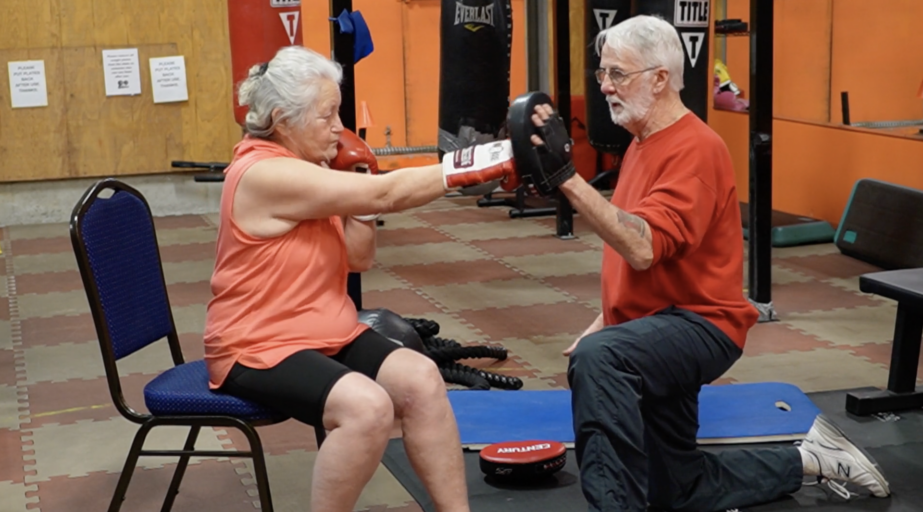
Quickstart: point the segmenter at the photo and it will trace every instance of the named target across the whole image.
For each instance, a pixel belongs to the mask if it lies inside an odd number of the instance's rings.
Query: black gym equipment
[[[915,268],[871,273],[860,276],[860,291],[874,294],[898,301],[893,340],[888,382],[886,390],[866,390],[847,393],[846,410],[853,414],[863,416],[885,412],[902,411],[923,408],[923,387],[917,387],[916,383],[923,330],[923,268]]]
[[[359,322],[367,325],[376,332],[402,346],[412,349],[421,353],[425,353],[424,344],[416,329],[399,315],[390,310],[383,308],[361,310],[357,313]]]
[[[477,345],[473,346],[463,346],[456,341],[438,337],[440,326],[436,321],[419,318],[405,318],[386,308],[378,308],[358,311],[359,321],[398,344],[416,351],[427,356],[435,362],[445,382],[460,385],[479,390],[488,390],[492,388],[516,390],[523,386],[521,379],[474,368],[457,362],[463,359],[489,359],[503,360],[507,359],[507,352],[503,347]]]
[[[585,29],[586,37],[584,47],[585,68],[584,85],[586,128],[589,144],[600,153],[623,155],[634,138],[626,129],[612,122],[610,108],[595,75],[596,70],[600,68],[600,56],[597,51],[596,39],[599,33],[627,19],[632,16],[632,0],[585,0]]]
[[[556,194],[558,186],[576,173],[572,159],[573,141],[569,139],[569,134],[558,127],[565,122],[558,123],[552,115],[541,129],[537,128],[531,120],[537,106],[544,105],[553,105],[553,100],[543,92],[537,91],[523,94],[516,98],[510,106],[508,120],[509,136],[522,186],[543,197],[548,197]],[[542,138],[543,144],[541,148],[536,147],[530,139],[534,134]]]
[[[711,94],[714,69],[712,63],[708,61],[709,50],[710,0],[644,0],[637,3],[636,15],[659,15],[674,26],[679,34],[685,55],[684,80],[684,87],[680,94],[683,102],[687,107],[704,121],[707,121],[707,111]]]
[[[778,319],[772,303],[772,247],[830,241],[831,226],[824,221],[772,210],[773,75],[774,0],[750,0],[750,101],[748,113],[750,134],[749,147],[749,179],[748,202],[741,202],[742,221],[748,245],[748,298],[759,312],[759,322],[773,321]],[[720,24],[725,35],[741,33],[733,30],[743,30],[747,26],[734,20],[715,20],[716,26]]]
[[[771,300],[772,214],[772,157],[773,103],[773,64],[774,0],[750,0],[750,56],[750,99],[749,114],[750,140],[748,237],[749,251],[748,293],[750,302],[758,309],[760,323],[778,319]]]
[[[855,183],[836,232],[834,242],[843,254],[886,270],[906,269],[923,267],[923,191],[875,179],[860,179]]]
[[[573,239],[573,209],[566,197],[559,192],[552,198],[542,198],[529,195],[524,187],[518,187],[513,197],[495,197],[490,192],[476,202],[479,207],[506,206],[513,208],[509,211],[510,218],[521,218],[542,217],[552,215],[556,215],[556,237],[563,239]],[[554,33],[555,49],[553,58],[555,70],[555,105],[560,116],[565,120],[568,133],[572,134],[571,124],[573,120],[571,110],[569,0],[556,0],[554,4]],[[529,35],[537,31],[540,20],[533,16],[529,16],[530,25],[527,30]],[[537,8],[537,1],[532,1],[528,8],[532,15]],[[530,90],[538,90],[537,84],[529,83]],[[537,43],[535,48],[530,47],[529,52],[537,51]]]
[[[470,5],[450,0],[442,0],[441,4],[438,127],[438,152],[440,161],[444,153],[503,138],[502,130],[509,101],[512,39],[512,9],[510,0],[491,0]]]
[[[355,35],[352,31],[344,32],[340,24],[336,22],[335,18],[331,18],[331,43],[333,60],[340,64],[342,68],[340,117],[343,126],[356,133],[355,71],[355,56],[354,51]],[[347,288],[348,294],[355,304],[356,310],[362,310],[361,273],[349,273],[347,281]],[[352,0],[330,0],[330,11],[332,16],[342,12],[352,13]]]
[[[463,359],[473,359],[490,358],[498,360],[505,360],[508,355],[505,348],[492,346],[463,346],[456,341],[439,337],[440,325],[435,321],[419,318],[405,318],[404,320],[414,327],[418,334],[422,338],[425,352],[437,365],[445,381],[449,383],[466,386],[472,389],[485,390],[492,388],[511,390],[519,390],[523,385],[521,379],[474,368],[457,362]]]
[[[197,174],[193,177],[195,182],[224,182],[224,171],[230,163],[226,162],[206,162],[184,161],[171,161],[171,167],[175,169],[181,169],[185,170],[189,169],[202,170],[207,171],[203,174]]]

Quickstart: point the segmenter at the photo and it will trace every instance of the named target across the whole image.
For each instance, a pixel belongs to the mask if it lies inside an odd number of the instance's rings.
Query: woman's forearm
[[[441,163],[429,166],[405,168],[389,172],[380,176],[385,182],[381,199],[381,212],[395,212],[424,205],[446,194]]]
[[[363,272],[373,267],[376,251],[377,219],[365,221],[350,217],[346,217],[344,224],[344,232],[346,240],[347,252],[350,272]]]

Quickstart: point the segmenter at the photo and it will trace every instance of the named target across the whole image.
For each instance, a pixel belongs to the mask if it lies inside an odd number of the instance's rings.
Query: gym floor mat
[[[822,484],[806,486],[791,496],[775,502],[745,509],[741,512],[772,512],[799,509],[822,509],[826,511],[876,511],[899,512],[923,511],[923,463],[923,411],[910,411],[892,415],[857,417],[845,413],[845,397],[848,390],[807,394],[815,404],[841,427],[852,439],[875,457],[891,486],[892,496],[884,499],[871,497],[866,491],[848,487],[855,494],[847,501]],[[467,450],[464,457],[472,512],[495,512],[576,511],[585,510],[585,502],[579,484],[579,475],[573,450],[568,450],[568,464],[544,485],[526,488],[501,485],[487,481],[479,469],[477,452]],[[395,439],[386,448],[383,463],[426,512],[435,511],[433,504],[410,466],[401,440]],[[706,446],[706,450],[714,451],[741,448],[741,446]],[[746,445],[749,446],[783,446],[789,443]]]
[[[819,410],[799,388],[790,384],[766,382],[712,386],[704,386],[700,394],[699,419],[699,441],[703,444],[717,444],[790,441],[803,438],[811,426]],[[452,391],[449,396],[459,427],[462,444],[467,448],[478,449],[488,444],[509,441],[546,440],[561,442],[569,447],[573,446],[573,433],[570,390],[518,391]]]

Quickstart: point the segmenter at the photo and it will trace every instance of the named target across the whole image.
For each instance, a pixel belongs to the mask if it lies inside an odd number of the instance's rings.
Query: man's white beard
[[[653,93],[648,93],[640,95],[630,103],[626,103],[615,95],[607,96],[607,102],[609,103],[610,117],[614,123],[623,127],[633,122],[639,121],[645,118],[649,112],[655,100]],[[622,106],[616,111],[613,107],[614,102]]]

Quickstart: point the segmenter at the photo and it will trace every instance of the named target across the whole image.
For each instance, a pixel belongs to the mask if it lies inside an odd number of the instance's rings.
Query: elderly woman
[[[377,169],[373,155],[360,139],[348,135],[339,119],[341,68],[308,48],[288,47],[279,51],[269,63],[254,67],[239,88],[239,102],[248,107],[243,140],[236,145],[226,176],[221,204],[216,259],[204,341],[211,388],[261,403],[307,424],[325,428],[329,433],[316,458],[310,510],[329,512],[351,510],[378,465],[396,419],[400,420],[407,454],[440,511],[468,511],[468,502],[459,434],[440,373],[433,362],[418,352],[403,348],[358,322],[357,312],[346,291],[347,273],[364,271],[372,265],[375,249],[376,215],[426,204],[457,188],[506,178],[514,169],[509,141],[491,143],[444,155],[443,164],[404,169],[380,175],[350,171],[358,167]]]

